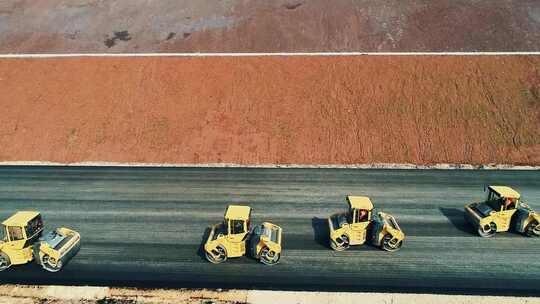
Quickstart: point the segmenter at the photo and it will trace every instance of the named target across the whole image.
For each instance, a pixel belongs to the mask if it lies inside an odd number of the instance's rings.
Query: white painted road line
[[[404,163],[383,163],[361,164],[249,164],[227,163],[144,163],[126,162],[88,161],[68,163],[41,161],[0,161],[0,166],[45,166],[98,167],[169,167],[178,168],[182,167],[197,168],[299,168],[354,169],[426,169],[449,170],[457,169],[462,170],[540,170],[540,166],[517,165],[505,164],[488,164],[482,165],[441,163],[429,165],[423,165]]]
[[[63,53],[55,54],[0,54],[0,59],[14,59],[37,58],[70,58],[93,57],[294,57],[317,56],[321,57],[334,56],[539,56],[540,52],[277,52],[273,53],[268,53],[75,53],[67,54]]]

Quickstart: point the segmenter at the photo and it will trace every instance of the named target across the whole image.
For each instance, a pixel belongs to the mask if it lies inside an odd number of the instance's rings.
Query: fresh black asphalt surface
[[[316,169],[192,168],[46,167],[8,167],[0,167],[0,218],[4,219],[17,210],[37,210],[42,212],[46,227],[50,229],[60,226],[72,227],[81,233],[83,241],[80,253],[60,273],[47,273],[35,264],[15,266],[0,274],[0,283],[128,286],[139,287],[164,287],[251,288],[287,290],[326,290],[536,295],[540,294],[540,240],[513,233],[500,234],[490,239],[481,239],[463,222],[463,204],[483,198],[484,184],[499,184],[514,186],[534,209],[540,210],[540,171],[402,170]],[[253,207],[253,224],[270,221],[284,228],[283,256],[280,264],[268,267],[246,257],[231,260],[217,266],[206,262],[198,252],[206,227],[221,221],[226,207],[229,203],[245,203]],[[366,245],[343,252],[334,252],[326,246],[326,216],[346,208],[345,198],[346,194],[369,195],[376,207],[394,215],[407,235],[403,248],[396,253],[388,253]]]

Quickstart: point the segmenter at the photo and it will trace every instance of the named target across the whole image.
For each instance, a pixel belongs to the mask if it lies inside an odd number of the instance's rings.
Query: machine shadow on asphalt
[[[211,228],[210,227],[206,227],[204,233],[203,233],[201,241],[197,251],[197,255],[204,261],[207,262],[207,260],[205,256],[204,247],[205,244],[210,234],[211,230]]]
[[[444,216],[448,218],[449,222],[456,228],[461,231],[471,235],[476,235],[476,231],[472,227],[472,226],[467,223],[465,219],[465,213],[462,209],[454,208],[440,207],[439,209]]]
[[[329,242],[329,233],[328,220],[327,218],[323,218],[313,217],[312,220],[312,224],[314,241],[324,247],[330,249]]]

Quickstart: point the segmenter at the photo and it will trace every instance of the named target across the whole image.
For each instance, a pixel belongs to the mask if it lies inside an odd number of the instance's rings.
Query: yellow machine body
[[[208,237],[204,245],[205,257],[211,262],[216,264],[223,262],[228,258],[233,258],[243,256],[248,253],[248,245],[252,256],[260,260],[262,263],[271,265],[278,262],[281,254],[281,227],[268,223],[264,223],[255,229],[253,234],[250,230],[250,221],[251,209],[249,206],[229,205],[225,214],[225,218],[223,223],[212,226]]]
[[[0,271],[4,270],[14,265],[19,265],[31,262],[35,259],[42,265],[44,269],[53,272],[59,271],[66,262],[77,253],[80,245],[80,235],[76,232],[67,228],[60,228],[48,234],[43,239],[42,236],[44,227],[40,213],[35,211],[19,211],[2,223],[1,231],[3,232],[3,238],[0,244]],[[53,235],[57,235],[54,239],[48,236]]]
[[[377,212],[377,220],[373,221],[372,234],[372,243],[377,246],[389,251],[393,251],[399,249],[402,243],[405,238],[405,235],[392,215],[382,212]]]
[[[39,260],[44,269],[53,272],[59,271],[80,249],[80,234],[73,230],[63,227],[61,227],[49,233],[42,238],[36,248],[36,252],[38,252]]]
[[[373,215],[373,204],[369,198],[364,196],[347,196],[347,200],[349,207],[348,211],[334,214],[328,218],[329,232],[329,240],[331,248],[337,251],[347,250],[351,245],[361,245],[365,243],[369,240],[376,246],[388,251],[397,251],[401,246],[405,236],[394,217],[381,211]]]
[[[34,259],[33,252],[33,245],[39,238],[43,230],[43,226],[40,214],[38,212],[28,211],[24,211],[16,213],[7,219],[2,223],[3,239],[0,243],[0,253],[9,259],[6,266],[0,260],[0,271],[4,267],[6,269],[12,265],[17,265],[29,263]]]
[[[492,237],[498,232],[505,232],[511,230],[530,236],[540,236],[540,215],[533,210],[525,203],[521,201],[521,195],[515,190],[507,186],[487,186],[487,197],[484,201],[471,203],[465,206],[465,218],[477,231],[480,236],[485,237]]]
[[[249,217],[250,219],[251,208],[247,206],[230,205],[227,209],[224,222],[213,226],[208,237],[207,241],[204,246],[205,251],[210,254],[216,256],[222,254],[221,250],[225,250],[226,256],[231,258],[245,255],[246,251],[246,238],[249,232],[250,226]]]
[[[250,241],[251,255],[263,263],[269,265],[275,264],[279,261],[281,254],[282,228],[276,225],[268,222],[264,222],[253,230]]]

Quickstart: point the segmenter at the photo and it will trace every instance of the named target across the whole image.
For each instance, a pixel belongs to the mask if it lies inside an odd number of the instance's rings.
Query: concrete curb
[[[385,304],[393,303],[408,304],[435,304],[439,303],[466,304],[491,304],[495,303],[514,304],[531,304],[540,303],[540,298],[505,297],[493,296],[476,296],[454,295],[411,294],[375,293],[344,293],[340,292],[336,293],[326,292],[290,292],[268,291],[248,291],[247,302],[251,304],[268,304],[272,303],[289,304],[333,304],[356,303]]]
[[[110,289],[106,287],[78,286],[34,286],[12,285],[5,285],[0,287],[0,296],[7,296],[17,298],[33,298],[48,299],[71,300],[99,300],[108,297],[110,293]]]
[[[43,291],[45,298],[49,298],[65,300],[99,300],[108,297],[110,293],[108,287],[94,287],[88,286],[84,287],[68,286],[48,286],[43,289]]]

